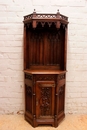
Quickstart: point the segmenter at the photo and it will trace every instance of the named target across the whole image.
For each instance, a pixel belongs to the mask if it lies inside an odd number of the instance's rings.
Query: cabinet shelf
[[[49,70],[51,71],[47,70],[42,70],[38,69],[40,70],[34,70],[28,69],[23,71],[26,73],[35,74],[61,74],[66,73],[66,71],[58,70]]]

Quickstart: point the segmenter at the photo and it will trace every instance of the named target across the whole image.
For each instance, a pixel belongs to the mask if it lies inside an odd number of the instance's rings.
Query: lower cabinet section
[[[65,89],[65,73],[61,74],[31,74],[25,73],[25,119],[34,127],[35,127],[39,125],[51,125],[55,127],[57,127],[59,123],[64,117],[65,116],[64,111]]]

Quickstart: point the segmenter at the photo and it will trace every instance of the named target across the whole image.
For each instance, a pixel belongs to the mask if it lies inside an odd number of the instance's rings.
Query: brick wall
[[[23,21],[23,17],[24,15],[32,13],[34,9],[34,7],[39,14],[39,12],[52,13],[56,13],[58,8],[60,11],[60,13],[65,15],[69,17],[68,38],[68,43],[67,68],[68,72],[67,72],[66,93],[65,112],[68,113],[75,113],[79,114],[80,113],[87,114],[87,0],[25,0],[27,1],[21,0],[0,0],[0,114],[8,114],[23,113],[24,109],[24,91],[23,70]]]

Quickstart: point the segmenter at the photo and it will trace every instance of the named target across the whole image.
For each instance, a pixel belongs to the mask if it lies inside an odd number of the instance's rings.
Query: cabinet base
[[[58,128],[59,123],[65,118],[65,114],[62,114],[58,119],[54,118],[56,119],[38,119],[34,118],[34,119],[27,117],[29,116],[25,114],[25,120],[29,122],[30,123],[32,127],[36,127],[42,125],[40,126],[44,125],[42,126],[47,125],[49,125],[56,128],[57,126]]]

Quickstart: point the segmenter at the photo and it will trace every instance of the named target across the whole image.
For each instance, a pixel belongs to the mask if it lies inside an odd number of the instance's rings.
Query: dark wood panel
[[[64,103],[65,91],[65,83],[63,86],[59,87],[58,96],[58,104],[59,104],[58,108],[58,112],[59,114],[64,111]]]
[[[26,44],[27,44],[26,50],[27,48],[26,55],[26,56],[30,58],[27,58],[27,64],[28,68],[32,65],[38,65],[36,66],[41,65],[46,66],[51,65],[55,65],[55,66],[59,65],[63,66],[60,68],[63,68],[64,56],[63,50],[64,44],[63,46],[64,42],[64,35],[62,35],[62,31],[64,31],[61,27],[59,31],[55,28],[56,29],[51,29],[51,27],[48,31],[46,30],[37,30],[39,29],[34,30],[34,33],[29,33],[31,32],[27,30],[27,40]]]
[[[28,112],[32,113],[32,88],[29,86],[25,85],[26,93],[26,111],[30,111]]]

